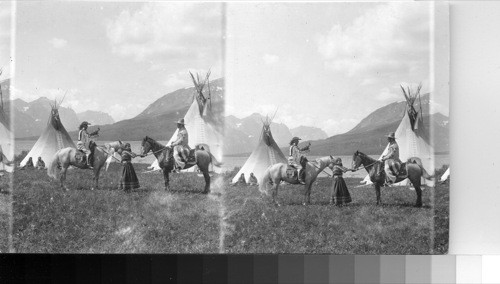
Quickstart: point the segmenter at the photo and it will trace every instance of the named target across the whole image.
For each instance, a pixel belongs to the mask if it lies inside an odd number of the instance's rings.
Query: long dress
[[[133,189],[139,188],[140,186],[138,179],[133,166],[131,162],[132,157],[131,153],[127,151],[123,151],[122,154],[122,161],[123,165],[122,176],[120,182],[120,189],[122,189],[126,191]]]
[[[346,184],[344,180],[342,174],[347,170],[345,167],[338,165],[334,165],[332,171],[333,169],[333,179],[332,190],[331,203],[336,205],[340,205],[345,204],[352,202],[352,200]]]

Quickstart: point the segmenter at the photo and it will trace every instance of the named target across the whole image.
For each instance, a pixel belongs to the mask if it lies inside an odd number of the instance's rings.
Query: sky
[[[77,112],[88,110],[97,110],[109,113],[116,121],[134,117],[155,100],[168,93],[178,89],[193,86],[188,71],[205,73],[211,67],[212,79],[222,77],[222,5],[217,3],[167,3],[153,2],[149,3],[115,2],[27,2],[17,2],[16,30],[16,65],[15,96],[29,102],[43,96],[60,100],[66,94],[63,106],[72,108]]]
[[[255,112],[265,115],[277,111],[274,121],[284,123],[291,128],[303,125],[320,127],[330,135],[343,133],[351,129],[371,112],[392,102],[405,100],[400,89],[400,84],[415,86],[422,82],[422,93],[427,93],[433,88],[430,76],[431,44],[431,3],[372,3],[231,3],[227,5],[226,47],[227,93],[226,113],[241,118]],[[448,115],[448,92],[446,87],[433,94],[433,110]]]
[[[0,77],[0,81],[10,77],[11,72],[10,63],[11,27],[12,13],[11,8],[11,2],[6,2],[0,1],[0,67],[3,72]]]

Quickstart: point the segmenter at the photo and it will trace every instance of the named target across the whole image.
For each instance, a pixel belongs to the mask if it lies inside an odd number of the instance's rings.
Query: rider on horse
[[[399,158],[399,147],[396,141],[395,135],[394,131],[387,136],[389,145],[387,147],[387,153],[378,160],[385,162],[384,169],[386,176],[386,183],[391,184],[395,182],[400,169],[402,163]],[[391,166],[392,168],[393,170],[391,170]],[[394,170],[394,174],[393,171]]]
[[[308,146],[301,148],[298,147],[298,143],[301,139],[298,137],[293,137],[290,143],[289,153],[288,164],[298,170],[299,170],[298,175],[298,180],[301,184],[305,184],[304,179],[305,181],[305,169],[307,162],[307,160],[300,154],[303,152],[309,150],[310,144]]]
[[[80,124],[79,129],[78,140],[77,145],[77,149],[84,153],[86,158],[86,163],[89,168],[92,168],[93,162],[93,153],[94,147],[90,147],[90,142],[92,142],[91,138],[99,136],[98,135],[98,130],[94,132],[89,134],[87,131],[88,125],[92,125],[88,122],[84,121]],[[90,151],[87,147],[91,148]]]
[[[177,140],[170,145],[174,148],[174,156],[176,164],[178,170],[182,170],[185,166],[189,156],[190,150],[191,150],[188,144],[188,133],[185,127],[184,118],[180,118],[177,123],[178,132],[177,136]]]

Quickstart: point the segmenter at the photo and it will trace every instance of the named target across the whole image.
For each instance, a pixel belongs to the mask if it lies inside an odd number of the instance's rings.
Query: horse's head
[[[332,155],[329,155],[329,159],[328,164],[327,166],[331,168],[335,162],[336,158]]]
[[[362,158],[364,154],[358,151],[356,151],[353,155],[351,167],[353,169],[358,169],[364,160]]]
[[[146,156],[149,151],[151,151],[152,147],[152,139],[149,137],[147,136],[142,140],[141,145],[141,157],[142,157]]]

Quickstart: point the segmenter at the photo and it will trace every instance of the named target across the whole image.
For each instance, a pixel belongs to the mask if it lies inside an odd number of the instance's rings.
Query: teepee
[[[406,90],[401,86],[402,91],[407,103],[402,120],[395,132],[396,140],[399,146],[399,154],[401,162],[406,162],[407,159],[413,157],[417,157],[421,159],[424,168],[431,176],[434,172],[434,149],[429,143],[429,138],[423,122],[422,113],[422,108],[420,102],[420,96],[421,84],[414,93],[412,92],[409,87]],[[434,180],[427,180],[422,178],[422,184],[432,187],[435,185]],[[408,185],[410,180],[406,179],[396,185]],[[371,184],[369,177],[367,175],[363,181],[367,184]],[[382,157],[387,153],[388,149],[387,146],[381,156]]]
[[[450,169],[449,167],[441,177],[439,181],[442,182],[444,182],[449,178],[450,174]]]
[[[3,109],[4,105],[3,104],[3,92],[2,88],[8,88],[11,86],[7,85],[7,79],[0,85],[0,155],[3,155],[3,158],[8,160],[12,162],[14,158],[13,139],[12,133],[9,128],[8,118]],[[13,167],[4,163],[5,162],[0,162],[0,171],[4,171],[11,172],[13,171]],[[0,72],[1,75],[1,69]]]
[[[274,139],[272,135],[270,126],[272,121],[267,117],[263,122],[263,125],[259,141],[257,146],[240,170],[232,179],[232,183],[237,182],[241,175],[244,174],[245,182],[249,182],[250,173],[253,173],[259,182],[260,182],[265,170],[270,166],[277,163],[287,163],[287,159],[281,151]]]
[[[51,104],[51,113],[46,127],[35,144],[25,158],[21,162],[20,166],[24,166],[31,156],[35,165],[39,156],[46,163],[51,160],[56,152],[61,149],[69,147],[77,148],[76,147],[70,136],[64,127],[60,119],[58,111],[58,105],[55,101],[53,106]]]
[[[220,162],[222,159],[223,153],[222,149],[223,145],[223,128],[215,117],[217,115],[212,112],[211,102],[210,81],[209,83],[210,70],[203,81],[200,80],[199,73],[196,77],[190,72],[191,77],[195,87],[196,91],[191,105],[184,117],[185,125],[189,138],[189,144],[190,148],[195,149],[196,146],[201,144],[210,151],[211,154]],[[177,139],[178,130],[176,130],[166,145],[169,146]],[[153,170],[159,170],[158,162],[156,159],[149,168]],[[207,85],[208,93],[207,95],[202,94],[206,85]],[[221,168],[214,167],[214,172],[220,172]],[[185,171],[195,171],[196,167],[192,167]]]

